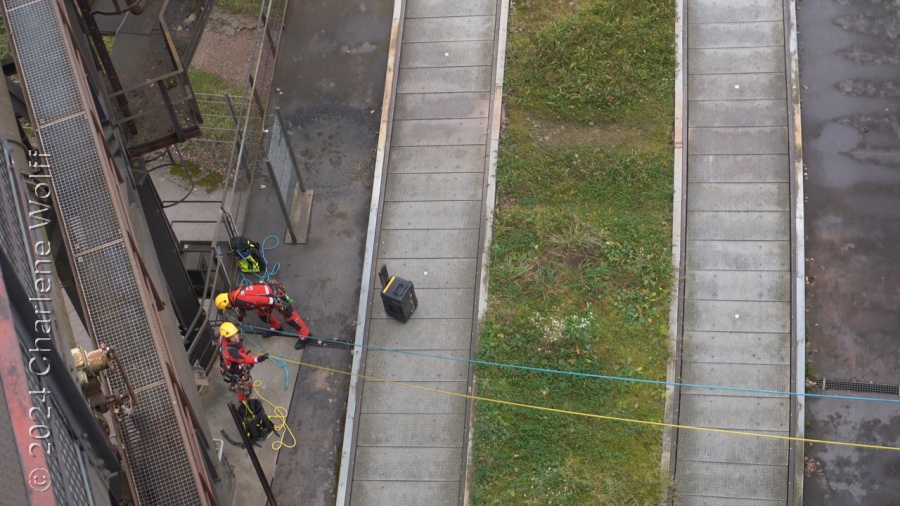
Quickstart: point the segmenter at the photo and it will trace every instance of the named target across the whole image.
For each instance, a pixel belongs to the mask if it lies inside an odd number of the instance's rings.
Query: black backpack
[[[274,425],[265,412],[264,406],[260,400],[256,399],[250,399],[238,406],[238,411],[248,438],[251,443],[266,439],[274,430]]]
[[[230,249],[228,255],[237,260],[239,268],[245,273],[264,273],[267,267],[265,259],[261,251],[261,246],[243,236],[237,236],[230,239],[229,244]]]

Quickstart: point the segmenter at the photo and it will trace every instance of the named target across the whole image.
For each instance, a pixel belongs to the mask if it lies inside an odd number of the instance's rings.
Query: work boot
[[[268,329],[270,330],[266,330],[262,335],[262,338],[269,338],[275,335],[277,331],[272,329]]]
[[[297,350],[301,350],[305,348],[307,339],[305,338],[298,338],[297,342],[295,343],[294,348]]]

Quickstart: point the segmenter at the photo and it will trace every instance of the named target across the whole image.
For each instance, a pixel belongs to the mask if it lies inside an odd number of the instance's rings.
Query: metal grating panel
[[[397,258],[475,258],[479,236],[477,229],[444,230],[388,230],[381,231],[378,257],[383,260]]]
[[[787,126],[788,120],[786,100],[777,99],[775,100],[693,100],[689,102],[688,111],[689,127],[741,127],[764,126]]]
[[[4,250],[15,270],[15,275],[19,278],[29,297],[35,297],[36,293],[32,277],[33,267],[30,257],[30,246],[25,244],[26,230],[23,213],[24,207],[16,183],[18,172],[12,165],[8,150],[9,146],[3,141],[0,156],[0,201],[0,240],[4,246]],[[53,213],[51,208],[47,213]]]
[[[397,201],[480,201],[483,193],[483,172],[465,172],[463,173],[408,174],[388,174],[384,192],[386,202]]]
[[[395,121],[392,128],[391,141],[391,146],[417,146],[464,145],[468,144],[481,145],[485,144],[487,139],[487,118],[463,119],[457,119],[413,120]]]
[[[741,128],[727,127],[719,128],[689,128],[689,135],[691,139],[689,147],[689,154],[728,154],[743,155],[787,154],[789,147],[788,131],[787,127],[747,127]]]
[[[132,470],[142,504],[157,505],[192,505],[200,502],[192,474],[184,471],[191,468],[179,429],[173,425],[173,404],[165,385],[160,384],[138,393],[138,406],[131,418],[135,431],[125,433],[130,455],[140,455],[140,465],[135,465]]]
[[[398,95],[394,107],[394,120],[453,118],[488,118],[490,99],[490,92],[466,92],[464,93],[443,93],[409,94]],[[390,172],[394,172],[393,167]]]
[[[40,129],[39,134],[44,148],[49,156],[50,168],[57,205],[61,208],[69,243],[76,254],[116,240],[123,237],[109,198],[109,191],[100,167],[100,163],[95,145],[90,141],[91,137],[87,117],[82,114]]]
[[[771,364],[789,365],[791,357],[790,350],[791,336],[787,333],[744,333],[722,332],[686,331],[683,336],[682,361],[689,362]]]
[[[424,68],[414,69],[405,69],[398,77],[397,94],[414,93],[459,92],[489,91],[491,87],[492,66],[481,66],[479,67]]]
[[[393,414],[370,414],[362,418],[358,427],[357,446],[394,446],[417,447],[461,447],[464,443],[465,423],[465,417],[464,413],[446,414],[409,414],[403,413]]]
[[[790,212],[733,212],[729,211],[721,212],[693,211],[687,213],[687,235],[695,240],[778,240],[790,237]]]
[[[458,483],[459,479],[462,448],[412,448],[358,447],[356,454],[354,476],[354,480],[395,480],[448,481]]]
[[[65,479],[58,458],[53,458],[50,448],[57,436],[62,436],[51,433],[51,437],[41,440],[41,447],[47,456],[46,461],[48,468],[47,470],[52,483],[57,485],[50,487],[58,503],[66,504],[66,494]],[[29,391],[36,392],[42,391],[45,386],[31,368],[26,366],[26,380],[29,387]],[[38,406],[33,406],[36,408],[34,412],[35,423],[49,427],[49,422],[45,415],[45,411]],[[27,364],[30,358],[25,349],[19,348],[23,362]],[[34,396],[31,403],[34,404]],[[58,452],[54,455],[58,456]]]
[[[858,392],[884,394],[896,396],[900,396],[900,385],[894,384],[882,384],[859,382],[860,381],[839,380],[823,378],[815,380],[815,389],[822,390],[838,390]]]
[[[725,301],[689,299],[684,302],[684,321],[683,325],[685,330],[780,333],[790,331],[790,324],[791,306],[790,302],[736,301]]]
[[[404,43],[403,50],[400,55],[400,68],[449,67],[455,67],[485,65],[490,65],[494,56],[493,45],[493,39],[477,41],[446,41],[436,42]]]
[[[789,441],[785,440],[765,438],[737,437],[733,435],[710,432],[703,432],[692,430],[684,430],[679,432],[678,445],[679,456],[687,455],[690,460],[710,462],[728,462],[738,464],[771,465],[783,465],[788,454]],[[780,436],[787,435],[781,432],[759,432],[766,435]]]
[[[372,347],[407,350],[433,350],[436,346],[436,337],[440,335],[440,345],[442,350],[469,350],[472,339],[472,323],[464,319],[418,319],[414,318],[404,324],[392,319],[371,319],[369,327],[368,345]],[[398,332],[402,325],[404,332]]]
[[[677,484],[677,490],[679,494],[712,496],[718,498],[728,497],[744,499],[744,504],[754,504],[754,500],[782,500],[781,504],[787,504],[788,474],[786,465],[774,466],[751,465],[716,462],[679,462]]]
[[[350,506],[459,506],[459,482],[424,482],[370,481],[354,480],[350,502]]]
[[[292,205],[294,193],[299,184],[290,154],[286,132],[281,123],[280,114],[275,114],[270,129],[269,144],[267,148],[267,159],[271,164],[276,176],[276,186],[281,195],[282,201],[288,206]]]
[[[720,396],[728,396],[785,397],[787,396],[771,393],[759,393],[740,390],[726,390],[730,388],[753,390],[766,390],[774,392],[785,392],[791,390],[790,377],[790,368],[785,365],[755,364],[733,364],[695,363],[683,362],[681,379],[682,383],[699,385],[723,387],[714,389],[704,388],[682,387],[682,394],[712,394]]]
[[[685,261],[688,269],[749,271],[760,270],[773,270],[784,271],[790,269],[790,244],[789,240],[760,242],[748,241],[701,241],[687,240]]]
[[[687,206],[688,211],[783,211],[785,217],[789,217],[790,204],[789,185],[785,183],[689,183],[687,190],[689,196]]]
[[[448,229],[478,229],[481,221],[481,201],[442,201],[440,202],[388,202],[383,205],[382,229],[427,229],[431,230]]]
[[[118,243],[76,258],[77,273],[83,289],[86,303],[97,341],[115,346],[123,362],[132,385],[136,389],[162,381],[163,377],[154,341],[123,243]],[[113,389],[124,388],[124,382],[119,374],[108,375]]]
[[[470,16],[405,19],[402,35],[404,47],[406,43],[417,42],[488,40],[493,40],[494,32],[494,16]]]
[[[705,74],[743,74],[785,72],[784,49],[781,47],[756,47],[754,48],[697,48],[688,50],[688,60],[689,72],[696,75]]]
[[[776,46],[784,47],[784,24],[780,21],[767,21],[752,23],[694,23],[688,25],[688,44],[690,48],[741,47]]]
[[[764,99],[786,99],[786,88],[785,73],[750,74],[705,74],[688,76],[688,100],[741,100]]]
[[[11,420],[7,406],[8,401],[1,381],[0,384],[0,405],[5,409],[0,409],[0,426],[7,428],[5,437],[0,438],[0,486],[5,493],[0,495],[0,506],[20,506],[22,497],[26,496],[25,480],[19,458],[19,451],[14,437],[10,435]]]
[[[790,171],[788,155],[724,155],[693,155],[688,158],[688,182],[789,182]]]
[[[49,122],[81,112],[82,108],[81,102],[77,89],[71,84],[74,79],[71,63],[66,52],[55,9],[52,1],[46,0],[33,3],[13,11],[8,11],[9,27],[7,32],[14,42],[19,61],[23,64],[30,98],[35,121],[39,127]],[[8,9],[13,2],[5,0]]]
[[[680,403],[679,424],[750,432],[763,431],[781,432],[786,436],[789,427],[790,409],[790,399],[782,398],[727,397],[715,395],[705,394],[701,395],[682,395]],[[748,438],[753,436],[734,435],[735,438]]]
[[[407,19],[425,17],[489,16],[494,16],[497,2],[494,0],[469,0],[465,2],[447,2],[444,0],[408,0],[406,6],[405,15]]]
[[[360,410],[360,414],[373,413],[446,413],[451,414],[465,412],[466,398],[456,395],[450,395],[440,392],[452,392],[458,394],[467,394],[467,382],[408,382],[411,386],[371,381],[365,381]]]
[[[468,145],[466,146],[428,146],[392,147],[390,151],[390,173],[394,174],[403,173],[437,172],[484,172],[486,149],[484,145]]]
[[[451,350],[437,349],[430,354],[457,360],[448,360],[447,358],[416,356],[390,351],[368,350],[366,360],[366,374],[378,378],[402,382],[462,382],[467,381],[469,366],[467,362],[469,350]]]
[[[689,23],[699,20],[706,22],[736,22],[759,21],[778,21],[783,19],[783,7],[782,0],[746,0],[738,2],[731,0],[688,0],[687,5],[688,19]]]
[[[676,490],[674,497],[673,506],[747,506],[748,502],[747,499],[739,498],[708,497],[684,495],[679,495]],[[786,504],[785,499],[777,500],[772,500],[754,499],[751,503],[755,506],[782,506]]]
[[[791,290],[790,271],[710,271],[692,270],[687,274],[691,280],[685,284],[685,299],[725,300],[738,301],[783,301],[790,302]]]

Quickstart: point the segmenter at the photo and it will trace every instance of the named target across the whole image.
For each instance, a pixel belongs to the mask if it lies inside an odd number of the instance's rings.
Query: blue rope
[[[283,369],[285,376],[284,388],[287,390],[289,386],[289,371],[287,363],[283,360],[284,356],[270,356],[268,360],[272,362]],[[245,339],[249,339],[250,343],[257,348],[261,349],[264,354],[269,354],[268,350],[258,342],[255,338],[249,337],[250,334],[245,333],[242,326],[240,330],[240,333],[245,336]]]
[[[339,343],[345,345],[349,344],[355,347],[379,351],[386,351],[422,357],[463,362],[474,364],[508,368],[546,373],[568,375],[579,377],[668,386],[752,393],[822,398],[835,398],[845,400],[858,400],[889,403],[900,403],[900,399],[886,399],[852,396],[843,396],[770,390],[695,384],[612,376],[550,369],[476,360],[423,353],[398,349],[377,347],[366,345],[359,345],[345,341],[329,339],[310,335],[307,339],[313,339],[327,343]],[[275,331],[278,335],[293,336],[296,334],[279,331]],[[251,325],[247,327],[262,329]]]

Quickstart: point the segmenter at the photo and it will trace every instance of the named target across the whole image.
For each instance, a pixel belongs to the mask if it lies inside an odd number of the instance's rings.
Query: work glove
[[[259,363],[263,362],[269,358],[269,354],[266,354],[259,356],[257,360],[257,363]]]

